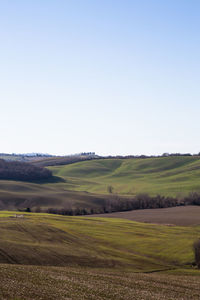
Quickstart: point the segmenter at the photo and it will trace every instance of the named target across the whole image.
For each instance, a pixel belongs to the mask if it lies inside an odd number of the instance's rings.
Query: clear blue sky
[[[157,154],[165,152],[189,152],[194,153],[200,151],[200,1],[196,0],[131,0],[84,0],[80,1],[56,0],[10,0],[0,2],[0,152],[46,152],[56,154],[67,154],[84,151],[94,151],[100,154]]]

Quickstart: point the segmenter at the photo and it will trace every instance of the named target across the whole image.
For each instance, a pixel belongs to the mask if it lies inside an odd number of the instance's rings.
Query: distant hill
[[[0,184],[0,209],[21,209],[30,207],[33,211],[40,210],[56,212],[59,210],[67,211],[72,210],[77,210],[75,214],[79,214],[94,212],[106,212],[124,210],[133,208],[164,207],[164,203],[170,202],[172,206],[192,192],[196,192],[200,193],[200,156],[170,156],[168,157],[146,158],[93,158],[82,161],[76,162],[77,157],[72,158],[56,158],[53,163],[59,161],[59,165],[46,167],[43,170],[47,172],[51,171],[54,176],[44,180],[40,179],[35,181],[28,179],[29,182],[25,182],[23,178],[12,177],[1,177]],[[136,195],[144,194],[146,193],[155,199],[140,196],[138,199],[139,203],[132,205]],[[49,158],[42,161],[49,164],[55,158]],[[198,195],[195,204],[200,203],[200,197]],[[177,199],[172,200],[165,197],[172,197]],[[39,167],[36,163],[31,167]],[[162,196],[157,197],[158,194]]]
[[[155,195],[158,194],[168,196],[178,196],[185,195],[190,192],[200,192],[200,156],[168,156],[170,157],[147,158],[143,159],[139,158],[123,159],[103,159],[81,162],[64,166],[57,166],[49,168],[53,173],[55,175],[63,178],[66,182],[66,187],[69,189],[79,191],[85,191],[100,194],[105,194],[109,193],[108,188],[110,185],[112,188],[112,193],[121,195],[132,196],[141,193],[147,193],[151,195]]]
[[[46,157],[35,160],[31,160],[33,161],[31,163],[37,166],[47,167],[48,166],[66,165],[84,161],[87,161],[100,158],[102,158],[94,154],[93,155],[89,154],[87,155],[76,155],[60,157],[59,156],[55,157],[56,156],[45,158]]]
[[[52,157],[53,156],[49,154],[35,153],[31,153],[17,154],[13,153],[13,154],[4,153],[0,153],[0,159],[3,159],[7,161],[15,161],[30,162],[39,159]]]
[[[76,154],[63,156],[59,156],[48,154],[38,153],[34,153],[14,154],[16,153],[10,154],[4,153],[0,153],[0,159],[2,159],[6,161],[14,161],[29,162],[35,165],[44,167],[45,166],[50,166],[67,164],[82,161],[100,158],[100,156],[96,155],[95,152],[84,152],[82,153]]]

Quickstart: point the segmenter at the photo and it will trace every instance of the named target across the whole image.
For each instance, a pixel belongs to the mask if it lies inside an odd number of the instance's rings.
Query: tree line
[[[98,214],[107,213],[128,211],[133,210],[144,209],[165,208],[192,204],[196,205],[198,202],[200,206],[200,194],[199,197],[199,201],[188,200],[189,198],[187,197],[183,199],[179,199],[172,197],[167,197],[159,195],[154,196],[150,196],[147,194],[140,194],[132,198],[121,197],[118,195],[113,195],[108,198],[102,199],[100,205],[97,207],[77,207],[73,206],[73,203],[67,205],[67,207],[60,208],[52,207],[45,209],[39,207],[35,208],[28,208],[33,212],[43,212],[55,214],[74,216],[81,215]]]
[[[191,193],[183,198],[168,197],[159,195],[153,196],[146,194],[140,194],[132,198],[121,197],[118,195],[111,195],[111,197],[102,200],[98,207],[74,207],[72,203],[67,205],[67,207],[60,208],[52,207],[45,209],[39,207],[35,208],[28,208],[28,211],[37,212],[44,212],[54,214],[67,215],[71,216],[108,213],[117,212],[129,211],[131,210],[146,209],[165,208],[172,207],[190,205],[200,205],[200,194],[195,192],[196,193]]]

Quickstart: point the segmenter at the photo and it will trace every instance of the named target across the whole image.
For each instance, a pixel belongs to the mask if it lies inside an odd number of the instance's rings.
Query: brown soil
[[[102,217],[117,218],[121,218],[130,220],[134,221],[150,223],[165,224],[172,225],[187,226],[196,225],[200,225],[200,206],[182,206],[180,207],[165,208],[157,209],[150,209],[136,210],[124,212],[108,213],[104,214],[100,214],[90,215],[90,217]]]

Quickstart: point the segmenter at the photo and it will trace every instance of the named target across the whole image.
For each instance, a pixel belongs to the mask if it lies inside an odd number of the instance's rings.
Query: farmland
[[[102,214],[95,214],[89,216],[91,217],[99,217],[114,218],[118,218],[141,222],[159,224],[176,225],[181,226],[200,225],[200,207],[198,206],[182,206],[180,207],[176,207],[157,209],[147,209],[135,210],[123,212],[118,212]]]
[[[200,279],[199,272],[193,265],[194,259],[192,247],[194,240],[200,236],[200,226],[181,227],[139,223],[123,219],[75,217],[27,213],[22,216],[18,213],[4,211],[0,213],[0,274],[1,278],[0,287],[0,299],[7,299],[33,300],[42,299],[89,299],[101,300],[108,299],[114,300],[151,299],[199,299],[200,287]]]
[[[169,196],[181,197],[193,191],[199,192],[200,157],[166,157],[162,158],[134,159],[101,159],[77,162],[72,164],[52,166],[48,167],[52,172],[54,177],[47,181],[33,182],[26,182],[10,180],[0,180],[0,205],[1,209],[0,216],[0,275],[2,279],[0,283],[0,299],[24,300],[55,299],[134,300],[169,299],[200,299],[199,294],[200,274],[194,263],[193,243],[200,237],[200,206],[183,206],[159,209],[151,209],[83,216],[65,216],[42,213],[26,213],[13,211],[18,207],[28,207],[35,208],[39,206],[41,210],[51,207],[61,208],[74,207],[98,208],[107,200],[118,197],[122,200],[145,192],[151,195],[159,194]]]
[[[151,274],[117,272],[113,270],[84,268],[76,267],[51,267],[12,265],[1,264],[0,267],[0,274],[1,278],[0,287],[0,298],[3,300],[11,299],[20,300],[67,300],[65,299],[76,300],[78,299],[87,300],[171,300],[175,299],[178,300],[199,299],[200,289],[200,276],[196,275],[187,276],[180,273],[176,274],[150,273]]]
[[[66,182],[65,184],[68,189],[79,191],[85,191],[99,194],[104,194],[108,193],[108,186],[113,186],[113,193],[124,195],[135,195],[139,193],[147,193],[151,195],[162,194],[160,195],[175,196],[181,196],[193,191],[200,192],[200,157],[187,157],[181,156],[179,157],[167,157],[140,159],[106,159],[87,161],[64,166],[56,166],[50,168],[56,176],[63,178]]]
[[[54,177],[46,181],[30,182],[26,182],[10,180],[0,180],[0,209],[13,209],[30,207],[34,209],[38,207],[45,210],[49,208],[77,208],[93,209],[97,210],[104,205],[105,200],[113,199],[116,195],[122,199],[131,198],[140,193],[147,193],[152,196],[159,194],[163,196],[172,196],[178,198],[183,197],[191,192],[200,192],[200,184],[199,180],[200,174],[200,159],[198,156],[194,157],[167,157],[138,159],[97,159],[86,161],[77,162],[72,164],[52,166],[48,167],[52,172]],[[61,158],[50,159],[51,163],[57,164]],[[45,158],[42,162],[46,162]]]
[[[192,249],[193,243],[200,235],[200,226],[184,227],[147,224],[135,222],[123,219],[111,218],[99,218],[71,217],[43,214],[24,214],[24,218],[15,218],[12,212],[0,212],[0,233],[1,237],[0,244],[0,262],[9,263],[40,265],[69,266],[79,265],[80,266],[91,266],[129,270],[136,272],[141,272],[158,271],[177,268],[191,268],[194,261],[193,253]]]

